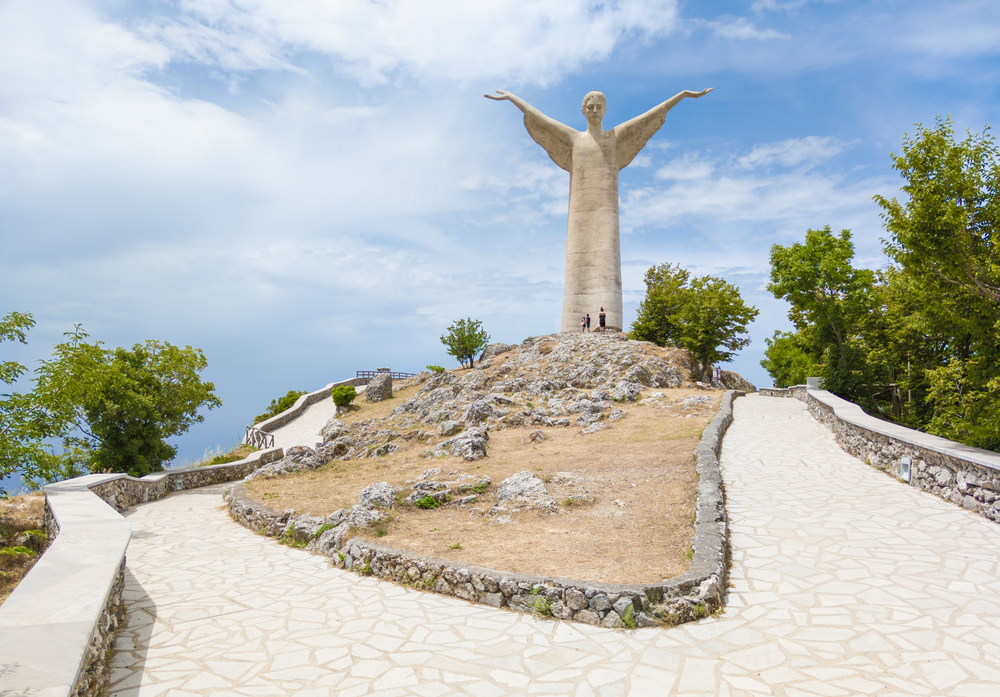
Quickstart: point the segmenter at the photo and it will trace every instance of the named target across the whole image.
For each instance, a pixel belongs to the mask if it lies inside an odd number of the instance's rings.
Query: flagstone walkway
[[[735,421],[726,437],[722,457],[732,525],[732,588],[724,615],[675,628],[614,631],[497,610],[357,576],[330,567],[325,558],[280,546],[231,522],[220,500],[221,486],[182,492],[127,513],[134,532],[128,555],[129,622],[116,643],[112,695],[165,695],[440,696],[565,695],[575,697],[722,695],[837,696],[841,694],[997,696],[1000,683],[1000,526],[904,485],[846,455],[797,400],[752,396],[735,401]]]

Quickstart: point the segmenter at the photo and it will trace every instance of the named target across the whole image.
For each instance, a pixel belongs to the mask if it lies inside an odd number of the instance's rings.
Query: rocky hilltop
[[[527,338],[521,345],[489,344],[475,369],[435,373],[426,371],[396,384],[397,388],[420,386],[415,394],[397,406],[388,416],[347,422],[334,418],[322,430],[323,445],[316,450],[293,447],[284,459],[259,469],[251,477],[268,477],[299,470],[314,469],[334,459],[345,460],[389,455],[418,442],[427,445],[426,457],[450,454],[472,461],[486,456],[489,433],[498,429],[555,426],[581,428],[586,435],[601,429],[621,415],[616,412],[616,403],[638,401],[644,391],[659,388],[736,389],[752,392],[756,388],[736,373],[723,371],[719,388],[691,380],[699,367],[685,349],[659,347],[649,342],[631,340],[619,333],[550,335]]]

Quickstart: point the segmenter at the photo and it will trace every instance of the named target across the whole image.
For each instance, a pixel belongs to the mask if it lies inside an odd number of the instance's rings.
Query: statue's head
[[[582,111],[588,122],[600,125],[606,110],[606,98],[604,94],[598,91],[590,91],[584,98],[582,104]]]

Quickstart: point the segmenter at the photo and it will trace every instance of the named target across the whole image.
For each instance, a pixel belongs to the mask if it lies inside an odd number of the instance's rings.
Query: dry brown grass
[[[316,471],[248,483],[248,495],[277,510],[289,509],[321,516],[355,503],[360,489],[377,480],[401,488],[428,468],[437,466],[443,471],[490,476],[494,485],[471,508],[486,510],[495,503],[495,486],[508,476],[523,470],[532,471],[544,480],[561,471],[583,480],[575,486],[548,482],[549,493],[562,503],[572,495],[594,496],[594,502],[560,506],[556,515],[529,511],[514,515],[506,525],[453,505],[425,511],[414,507],[396,508],[396,521],[385,527],[387,534],[376,541],[396,548],[493,569],[615,583],[651,583],[683,573],[688,567],[696,498],[693,452],[704,428],[718,410],[721,393],[682,389],[660,389],[667,397],[656,402],[669,405],[694,394],[712,397],[701,409],[686,411],[671,406],[621,404],[627,416],[595,434],[582,435],[578,427],[541,428],[548,439],[530,443],[525,438],[533,429],[506,429],[490,433],[489,458],[470,463],[458,458],[423,458],[430,445],[423,441],[395,441],[404,448],[389,457],[334,462]],[[392,401],[363,405],[344,420],[384,416],[410,395],[401,389]],[[360,533],[376,540],[374,529]]]
[[[43,530],[45,509],[44,496],[39,494],[17,496],[0,501],[0,548],[22,544],[18,538],[27,530]],[[0,555],[0,606],[37,561],[38,556],[10,555]],[[30,546],[36,546],[39,550],[44,549],[44,543],[36,537]]]

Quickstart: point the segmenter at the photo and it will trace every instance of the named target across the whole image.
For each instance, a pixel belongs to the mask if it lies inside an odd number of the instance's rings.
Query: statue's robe
[[[597,136],[587,131],[578,131],[543,115],[525,114],[524,123],[533,140],[544,148],[554,163],[570,173],[564,301],[560,332],[579,331],[581,317],[589,312],[595,326],[601,306],[605,309],[607,327],[621,331],[623,322],[618,194],[618,172],[629,164],[663,124],[668,108],[658,107]]]

